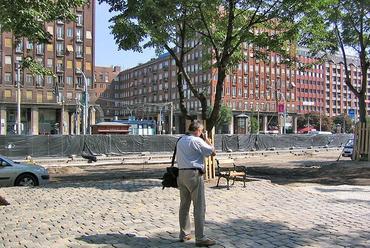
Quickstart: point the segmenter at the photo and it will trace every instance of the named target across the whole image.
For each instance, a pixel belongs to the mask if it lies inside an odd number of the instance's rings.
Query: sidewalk
[[[53,183],[45,187],[29,188],[0,188],[0,195],[4,196],[12,205],[0,208],[0,247],[146,247],[194,247],[194,239],[186,243],[178,243],[178,217],[179,193],[177,189],[168,189],[162,190],[160,180],[152,179],[125,180]],[[225,187],[215,188],[214,183],[206,185],[207,208],[206,221],[206,232],[208,236],[217,240],[217,247],[370,247],[370,186],[325,186],[315,185],[296,187],[273,184],[266,180],[248,182],[245,189],[239,181],[227,191]]]

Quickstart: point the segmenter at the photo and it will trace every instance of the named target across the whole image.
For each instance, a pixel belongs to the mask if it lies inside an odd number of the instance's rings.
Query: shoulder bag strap
[[[171,163],[171,167],[173,167],[175,162],[175,160],[177,149],[177,145],[178,141],[183,137],[180,137],[176,142],[173,154]]]

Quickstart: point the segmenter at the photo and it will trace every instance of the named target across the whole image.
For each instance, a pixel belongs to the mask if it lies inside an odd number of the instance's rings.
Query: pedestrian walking
[[[204,235],[205,211],[205,195],[203,175],[205,170],[204,162],[204,158],[215,154],[215,150],[205,133],[203,133],[203,126],[201,122],[195,119],[189,126],[189,134],[182,137],[177,144],[177,162],[179,170],[179,175],[177,180],[180,193],[180,203],[179,216],[180,232],[179,237],[181,242],[183,242],[191,239],[191,227],[189,215],[190,204],[193,202],[194,212],[194,221],[196,246],[201,247],[205,247],[215,245],[215,241],[208,238]]]

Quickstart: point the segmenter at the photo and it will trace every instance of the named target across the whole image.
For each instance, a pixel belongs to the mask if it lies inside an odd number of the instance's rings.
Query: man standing
[[[211,246],[217,243],[213,240],[206,238],[204,234],[205,210],[205,198],[203,174],[205,170],[204,161],[204,157],[215,155],[215,150],[206,135],[203,135],[203,126],[200,121],[194,120],[189,126],[189,135],[182,136],[177,145],[177,162],[179,169],[179,175],[177,180],[180,193],[180,207],[179,214],[180,232],[179,237],[181,242],[183,242],[191,239],[191,227],[190,223],[189,212],[191,201],[193,201],[194,211],[194,221],[196,246],[201,247]]]

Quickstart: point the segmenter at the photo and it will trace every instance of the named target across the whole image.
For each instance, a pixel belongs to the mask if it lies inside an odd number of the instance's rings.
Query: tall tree
[[[111,20],[112,24],[112,32],[120,49],[139,51],[147,47],[154,47],[159,52],[166,50],[176,62],[178,68],[177,83],[180,99],[180,109],[184,116],[191,118],[185,105],[184,88],[190,89],[191,93],[200,101],[202,108],[202,117],[206,122],[206,128],[211,131],[219,118],[222,101],[222,95],[225,78],[243,58],[242,43],[253,44],[257,58],[261,58],[270,51],[275,51],[286,57],[291,55],[290,45],[289,41],[295,37],[296,28],[292,24],[294,14],[303,6],[299,1],[287,0],[163,0],[134,0],[130,1],[100,0],[98,2],[106,2],[111,6],[110,10],[117,13]],[[202,82],[197,84],[192,81],[191,72],[187,70],[186,55],[193,50],[198,48],[202,50],[203,68],[215,73],[214,77],[217,81],[215,95],[210,97],[213,101],[213,106],[208,106],[207,99],[207,92],[210,82]],[[211,113],[207,115],[209,107],[213,107]],[[208,87],[204,87],[206,83]]]
[[[366,122],[366,101],[365,103],[367,84],[367,74],[370,64],[369,56],[370,50],[369,44],[370,34],[370,0],[335,0],[317,1],[313,0],[310,4],[311,8],[306,8],[306,14],[300,20],[303,25],[300,30],[300,44],[308,47],[311,51],[313,56],[320,56],[334,53],[339,51],[343,58],[345,73],[345,82],[348,87],[355,95],[359,100],[359,116],[360,122]],[[350,61],[348,52],[350,49],[354,50],[360,63],[361,71],[361,83],[357,87],[356,80],[351,77],[349,65]]]

